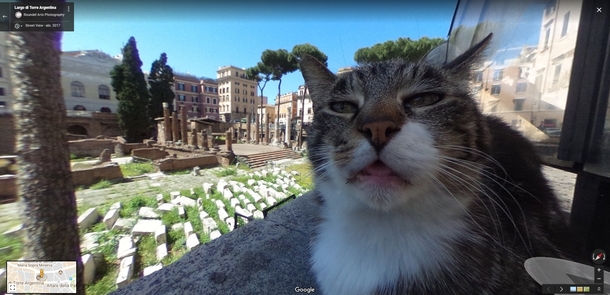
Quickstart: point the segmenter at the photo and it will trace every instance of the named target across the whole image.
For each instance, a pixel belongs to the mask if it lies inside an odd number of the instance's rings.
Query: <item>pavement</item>
[[[282,150],[282,148],[273,146],[266,145],[244,144],[232,144],[232,146],[233,152],[237,155],[247,155],[260,153],[273,151]],[[226,145],[219,145],[220,150],[226,150]]]

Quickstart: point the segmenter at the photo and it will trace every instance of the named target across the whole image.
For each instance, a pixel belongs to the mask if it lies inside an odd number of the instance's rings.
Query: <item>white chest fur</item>
[[[402,208],[387,212],[378,211],[359,206],[351,200],[354,196],[346,196],[343,190],[325,190],[325,184],[318,186],[326,202],[321,213],[324,220],[318,229],[318,234],[312,246],[312,268],[324,294],[371,294],[378,286],[394,284],[400,276],[412,280],[423,279],[423,276],[432,274],[441,268],[446,268],[450,262],[451,249],[448,242],[459,237],[464,238],[466,225],[463,221],[463,208],[456,202],[448,201],[453,197],[436,195],[428,196],[428,200],[416,207],[430,207],[429,210]]]

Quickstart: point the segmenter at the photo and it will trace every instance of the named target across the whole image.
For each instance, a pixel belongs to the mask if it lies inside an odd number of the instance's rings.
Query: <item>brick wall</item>
[[[168,158],[160,160],[154,162],[155,167],[160,171],[170,171],[183,170],[190,169],[196,166],[201,168],[208,167],[218,166],[219,163],[215,155],[206,155],[206,156],[183,158]]]

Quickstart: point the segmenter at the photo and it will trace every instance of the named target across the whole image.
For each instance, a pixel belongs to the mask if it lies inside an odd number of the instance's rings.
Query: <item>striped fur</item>
[[[315,171],[316,192],[321,202],[320,222],[312,242],[312,269],[324,294],[540,294],[540,288],[526,273],[523,264],[527,258],[535,256],[562,257],[556,246],[556,234],[565,228],[556,198],[543,176],[533,148],[527,140],[498,119],[481,114],[470,94],[467,81],[470,67],[478,59],[486,44],[487,40],[445,66],[417,62],[393,61],[362,65],[348,73],[336,76],[310,56],[302,59],[301,68],[312,97],[315,115],[308,140],[309,156]],[[381,161],[403,180],[399,185],[386,188],[357,182],[359,173],[374,161]],[[380,148],[362,125],[386,120],[399,127],[386,133],[387,143]],[[412,106],[414,97],[426,96],[441,97],[437,102],[422,106]],[[336,111],[346,106],[353,106],[353,112]]]

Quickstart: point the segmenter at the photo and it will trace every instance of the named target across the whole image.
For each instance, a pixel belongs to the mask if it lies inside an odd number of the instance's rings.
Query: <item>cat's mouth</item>
[[[359,183],[368,185],[381,186],[404,185],[408,184],[408,180],[402,178],[394,171],[382,161],[378,160],[365,167],[353,176],[348,179],[348,183]]]

